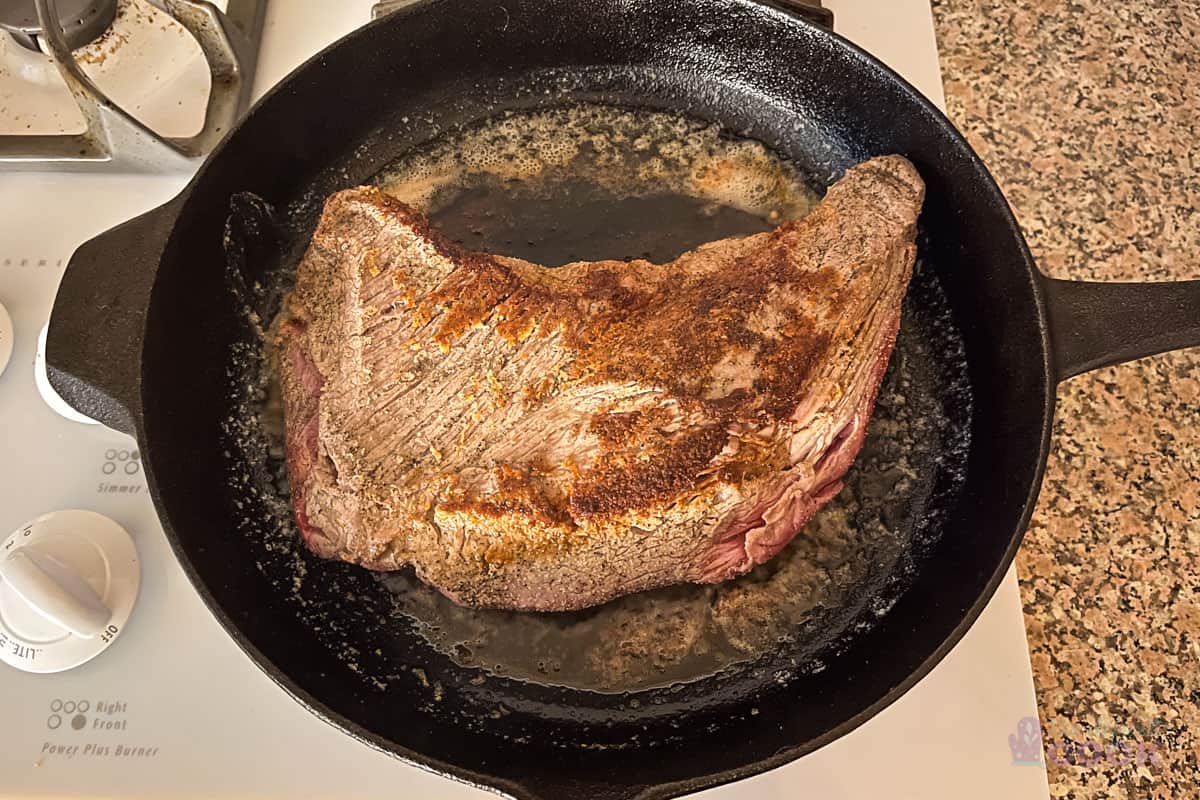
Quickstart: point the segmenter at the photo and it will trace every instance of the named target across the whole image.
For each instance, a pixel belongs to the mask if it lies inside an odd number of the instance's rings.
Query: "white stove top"
[[[313,717],[256,668],[211,618],[173,558],[148,499],[133,440],[102,427],[68,421],[48,408],[34,385],[36,334],[46,322],[65,260],[86,239],[171,197],[183,186],[183,177],[0,174],[0,302],[12,314],[14,349],[0,386],[0,538],[48,510],[84,508],[110,516],[132,534],[143,566],[140,598],[120,638],[95,660],[67,672],[38,676],[0,665],[0,797],[175,797],[206,796],[362,798],[392,796],[431,798],[487,797],[482,792],[423,772],[369,748]],[[866,725],[808,757],[761,776],[704,793],[704,797],[924,798],[1048,798],[1045,770],[1012,764],[1007,740],[1021,719],[1037,714],[1015,573],[1010,573],[986,611],[956,649],[913,690]],[[896,68],[933,100],[943,100],[928,0],[826,0],[837,16],[837,29]],[[370,0],[273,0],[269,7],[257,78],[259,94],[310,54],[369,18]]]

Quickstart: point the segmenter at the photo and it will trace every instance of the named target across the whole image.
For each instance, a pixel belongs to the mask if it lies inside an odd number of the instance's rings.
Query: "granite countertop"
[[[1140,766],[1115,757],[1046,758],[1053,798],[1200,798],[1200,348],[1101,370],[1061,385],[1052,454],[1037,510],[1017,561],[1044,736],[1149,742]],[[1085,0],[933,0],[949,114],[991,168],[1023,226],[1043,271],[1054,277],[1103,280],[1164,280],[1200,277],[1200,7],[1191,0],[1162,0],[1151,4]]]

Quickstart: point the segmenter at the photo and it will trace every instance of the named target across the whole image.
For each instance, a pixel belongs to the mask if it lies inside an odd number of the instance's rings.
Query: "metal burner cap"
[[[79,48],[98,38],[111,24],[117,12],[117,0],[56,0],[57,14],[68,45],[72,49]],[[33,0],[0,0],[0,29],[6,30],[22,45],[32,50],[41,51],[37,40],[43,35]]]

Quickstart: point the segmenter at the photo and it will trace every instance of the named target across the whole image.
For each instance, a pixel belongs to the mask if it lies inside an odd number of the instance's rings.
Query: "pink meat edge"
[[[312,523],[307,512],[308,493],[318,455],[320,398],[324,383],[324,379],[304,349],[304,333],[306,326],[301,322],[290,322],[283,328],[288,340],[286,354],[301,391],[301,397],[296,400],[285,398],[285,411],[289,417],[286,426],[286,458],[293,513],[303,541],[312,552],[319,556],[328,558],[334,555],[330,539],[321,528]]]
[[[729,525],[715,536],[710,551],[699,560],[701,567],[694,581],[698,583],[717,583],[737,577],[774,557],[790,542],[828,501],[838,494],[843,486],[841,479],[855,460],[865,440],[868,423],[873,413],[879,389],[899,332],[901,314],[897,312],[890,324],[885,326],[882,344],[871,373],[871,387],[847,423],[817,461],[812,491],[804,489],[797,478],[774,484],[749,504],[749,510],[733,514]]]

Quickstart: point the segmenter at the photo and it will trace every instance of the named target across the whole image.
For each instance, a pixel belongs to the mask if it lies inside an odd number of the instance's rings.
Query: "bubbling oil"
[[[472,249],[520,257],[551,267],[577,260],[644,258],[663,263],[705,242],[763,231],[779,223],[806,215],[818,198],[796,167],[758,142],[731,138],[716,125],[675,115],[592,105],[578,105],[550,110],[508,114],[407,155],[378,176],[377,184],[390,194],[427,214],[444,236]]]

